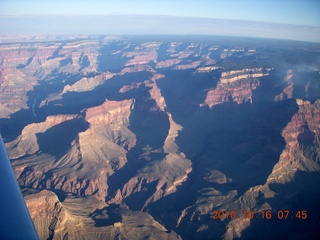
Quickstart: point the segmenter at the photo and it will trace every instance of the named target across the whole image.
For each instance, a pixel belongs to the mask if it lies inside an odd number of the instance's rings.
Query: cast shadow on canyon
[[[241,196],[252,187],[264,184],[273,167],[279,159],[281,153],[285,146],[284,140],[281,134],[282,129],[286,126],[298,109],[295,99],[290,99],[277,102],[273,101],[274,97],[281,89],[273,85],[274,81],[269,77],[262,80],[261,87],[257,93],[253,92],[253,103],[239,104],[233,102],[218,104],[211,109],[207,107],[198,107],[202,100],[198,97],[194,97],[195,91],[193,87],[195,83],[193,77],[184,77],[182,72],[180,76],[174,78],[170,77],[159,80],[159,87],[164,93],[166,101],[168,111],[172,113],[173,119],[184,128],[180,131],[176,141],[180,151],[185,153],[192,162],[193,171],[188,175],[188,179],[179,186],[176,192],[149,204],[146,209],[158,221],[170,229],[174,229],[182,210],[196,203],[197,198],[193,197],[198,195],[199,190],[212,187],[225,194],[233,190],[237,191],[237,196]],[[217,170],[225,175],[231,181],[220,184],[204,180],[209,171]],[[173,88],[179,78],[183,79],[183,88]],[[266,90],[272,96],[267,98],[255,96]],[[178,233],[184,235],[183,230],[187,226],[179,226]],[[175,91],[174,93],[168,89],[169,84]],[[178,97],[180,101],[176,101],[174,96]]]
[[[155,100],[151,99],[147,88],[144,87],[140,89],[140,96],[135,96],[136,101],[129,118],[130,122],[129,129],[135,134],[137,141],[135,147],[129,150],[127,154],[127,158],[128,162],[120,169],[110,176],[108,181],[109,185],[108,196],[113,196],[118,189],[122,189],[124,185],[129,181],[132,176],[136,175],[138,171],[152,162],[157,160],[164,159],[166,154],[160,150],[162,147],[169,131],[169,120],[167,115],[163,112],[158,110],[150,111],[150,109],[156,106]]]
[[[39,146],[39,149],[41,149],[41,152],[51,154],[49,155],[55,156],[57,160],[62,156],[71,148],[71,144],[73,140],[75,140],[79,132],[84,132],[89,127],[89,123],[82,118],[78,118],[66,121],[54,126],[42,133],[37,133],[36,135]]]
[[[320,185],[320,174],[317,172],[307,172],[299,171],[294,174],[293,181],[286,183],[274,183],[269,185],[269,188],[277,194],[272,198],[261,198],[259,201],[268,203],[272,211],[272,220],[260,219],[252,219],[249,227],[241,233],[241,239],[254,239],[251,237],[255,235],[255,239],[269,239],[277,236],[278,239],[306,239],[315,240],[319,238],[319,225],[320,223],[319,218],[320,212],[319,208],[320,196],[319,183]],[[279,212],[284,212],[285,210],[289,211],[288,217],[284,218]],[[306,215],[302,215],[302,211],[306,211]]]
[[[95,222],[95,226],[97,227],[112,226],[117,222],[121,222],[121,215],[119,211],[119,205],[115,204],[110,204],[109,206],[104,208],[95,210],[94,212],[89,215]]]

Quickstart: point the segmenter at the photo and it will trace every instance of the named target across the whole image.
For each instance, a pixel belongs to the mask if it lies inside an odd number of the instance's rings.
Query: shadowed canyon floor
[[[319,232],[320,171],[320,44],[274,40],[191,36],[84,36],[56,39],[35,36],[26,42],[25,36],[17,36],[17,42],[2,42],[0,49],[0,129],[10,158],[40,239],[272,239],[315,239]]]

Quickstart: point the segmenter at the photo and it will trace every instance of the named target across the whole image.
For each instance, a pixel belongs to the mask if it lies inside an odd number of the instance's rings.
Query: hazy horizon
[[[195,34],[233,36],[282,39],[316,42],[320,42],[320,2],[316,0],[274,0],[266,1],[244,0],[226,0],[222,1],[216,0],[176,0],[172,1],[138,0],[133,2],[128,0],[108,1],[94,0],[90,1],[80,0],[49,0],[45,1],[35,0],[1,0],[0,5],[0,27],[2,35],[11,34],[49,34],[53,35],[78,34],[176,34]]]
[[[0,27],[2,35],[30,34],[31,35],[57,35],[94,34],[108,35],[141,34],[167,34],[186,35],[190,34],[201,35],[230,36],[282,39],[315,42],[320,42],[320,27],[289,24],[281,24],[266,22],[262,22],[243,20],[219,19],[209,18],[187,17],[182,17],[158,15],[136,15],[132,14],[128,15],[118,14],[70,15],[65,14],[57,15],[43,15],[29,14],[31,15],[7,16],[0,16]]]
[[[320,2],[316,0],[273,0],[267,1],[245,0],[183,0],[176,0],[172,1],[166,0],[159,1],[153,0],[138,0],[134,1],[126,0],[109,1],[93,0],[89,1],[81,0],[48,0],[44,1],[36,0],[2,0],[0,3],[0,16],[11,15],[36,14],[61,14],[90,15],[118,13],[122,15],[161,15],[181,17],[196,17],[221,19],[242,20],[288,24],[315,26],[320,26]]]

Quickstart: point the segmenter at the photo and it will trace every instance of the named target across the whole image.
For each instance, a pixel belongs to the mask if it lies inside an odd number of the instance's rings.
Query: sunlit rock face
[[[320,101],[318,100],[313,104],[309,101],[304,101],[300,99],[296,100],[299,110],[293,116],[291,120],[283,130],[281,135],[285,138],[286,145],[280,157],[279,162],[274,166],[273,172],[268,180],[271,182],[275,180],[286,182],[292,180],[293,174],[299,171],[306,171],[315,172],[319,171],[320,152],[316,149],[319,149],[320,125]]]
[[[150,36],[125,37],[111,36],[27,36],[17,36],[15,43],[3,37],[0,49],[0,129],[10,158],[40,239],[257,239],[270,238],[288,239],[297,236],[308,239],[317,236],[319,211],[320,157],[319,153],[320,105],[319,45],[310,43],[266,40],[206,37]],[[278,219],[279,210],[291,210],[288,219]],[[270,211],[272,219],[262,219],[262,211]],[[298,219],[301,210],[307,211],[307,219]],[[254,214],[252,218],[243,212]],[[227,211],[233,215],[224,215]]]
[[[26,43],[22,46],[14,43],[2,46],[0,50],[0,60],[1,64],[0,69],[0,85],[1,99],[0,112],[2,117],[8,117],[12,114],[22,109],[28,108],[28,92],[32,90],[39,80],[47,81],[51,78],[53,78],[52,73],[75,73],[79,71],[84,72],[93,72],[97,70],[97,64],[98,48],[96,40],[81,41],[64,43],[60,42]]]
[[[252,93],[260,84],[259,78],[269,76],[269,72],[273,69],[255,68],[250,69],[246,68],[246,69],[222,72],[220,80],[216,88],[208,91],[205,102],[199,106],[207,105],[211,108],[215,105],[225,102],[235,102],[238,104],[248,103],[252,103]]]

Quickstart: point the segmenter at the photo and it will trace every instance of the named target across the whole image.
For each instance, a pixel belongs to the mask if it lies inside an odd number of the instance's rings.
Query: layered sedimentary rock
[[[225,102],[236,102],[237,104],[250,103],[252,102],[252,91],[256,89],[259,85],[259,82],[255,81],[256,82],[246,83],[242,83],[242,85],[233,87],[225,86],[222,85],[224,84],[219,85],[216,89],[210,90],[208,91],[206,99],[204,104],[200,105],[202,106],[207,105],[211,108],[215,105]]]
[[[103,74],[95,76],[96,77],[85,77],[81,79],[75,83],[71,85],[66,85],[61,93],[72,92],[70,91],[79,92],[89,91],[95,88],[101,84],[105,81],[113,77],[115,75],[111,73],[103,73]]]
[[[40,81],[48,81],[53,78],[52,73],[59,69],[56,73],[68,72],[68,73],[80,71],[88,72],[97,71],[96,57],[98,56],[96,42],[92,40],[82,40],[84,41],[61,43],[57,42],[45,43],[27,43],[22,46],[18,44],[8,44],[1,47],[0,52],[0,60],[1,64],[0,69],[0,89],[1,97],[0,112],[1,116],[7,117],[23,108],[26,109],[32,107],[27,105],[27,92],[32,90]]]
[[[214,66],[207,66],[205,67],[201,67],[197,68],[196,72],[199,73],[204,73],[211,72],[216,70],[220,70],[220,67]]]
[[[275,181],[278,182],[289,182],[297,171],[302,171],[314,172],[319,171],[320,151],[319,153],[320,141],[320,101],[318,100],[313,104],[308,101],[304,101],[300,99],[297,99],[297,103],[299,110],[293,117],[282,133],[286,143],[286,145],[280,156],[279,162],[275,166],[272,173],[268,179],[269,184]]]
[[[195,68],[199,66],[201,62],[202,61],[194,61],[194,62],[186,64],[183,64],[177,65],[173,68],[177,70],[182,70]]]
[[[1,92],[0,101],[1,99],[0,108],[0,112],[1,116],[5,117],[9,117],[13,113],[18,111],[22,108],[27,108],[27,99],[26,95],[28,91],[32,90],[38,79],[34,77],[22,72],[14,67],[6,66],[4,62],[0,69],[0,94]],[[20,59],[14,59],[16,64],[24,60]],[[11,65],[10,62],[6,64]]]
[[[228,223],[227,230],[225,234],[225,239],[234,239],[258,231],[266,231],[257,224],[258,221],[262,222],[266,220],[261,218],[260,212],[270,210],[271,217],[275,218],[279,218],[278,212],[270,209],[276,208],[284,211],[290,210],[290,214],[286,222],[282,227],[278,229],[274,226],[274,231],[280,236],[294,236],[295,233],[289,234],[288,232],[292,227],[292,223],[288,219],[294,220],[296,212],[291,210],[297,207],[304,208],[306,212],[312,216],[308,218],[312,218],[314,213],[310,209],[313,200],[306,200],[309,198],[304,194],[309,194],[317,198],[320,194],[319,190],[315,187],[319,181],[313,173],[319,172],[320,168],[319,163],[319,121],[320,117],[319,108],[319,99],[313,104],[308,101],[297,99],[298,111],[283,130],[282,135],[285,141],[285,147],[267,179],[266,183],[252,188],[247,191],[239,199],[228,207],[237,211],[241,209],[254,209],[253,211],[260,220],[244,218],[243,216],[238,219],[232,220]],[[310,228],[310,230],[301,230],[301,237],[315,236],[314,228]],[[310,185],[303,185],[296,179],[303,176],[305,182],[309,182]],[[314,223],[311,219],[303,228]],[[304,199],[301,203],[297,198]],[[259,236],[263,236],[262,232]]]
[[[314,204],[317,200],[308,199],[307,194],[313,195],[315,199],[319,198],[320,194],[319,190],[315,186],[320,182],[316,176],[320,169],[319,160],[319,140],[320,134],[319,130],[320,110],[319,99],[313,104],[308,101],[297,99],[297,104],[299,108],[298,112],[294,114],[291,120],[283,130],[282,135],[286,144],[279,158],[267,180],[264,185],[253,188],[244,195],[242,201],[247,201],[251,199],[252,208],[258,205],[257,212],[268,209],[277,208],[281,210],[285,208],[291,210],[290,214],[289,218],[294,218],[297,216],[295,211],[291,211],[294,207],[303,208],[309,214],[309,218],[313,218],[315,213],[311,210]],[[315,223],[311,220],[302,227],[306,230],[301,230],[301,237],[315,236],[316,232],[313,228],[307,230],[307,225],[312,225]],[[276,230],[279,235],[287,236],[291,234],[285,234],[280,231],[287,231],[291,228],[290,221],[281,229]],[[246,225],[240,232],[231,234],[230,239],[240,235],[251,225]],[[258,200],[262,193],[266,201],[263,204]],[[298,181],[310,182],[306,185]],[[297,201],[297,198],[304,199],[301,201]],[[258,228],[254,223],[253,229]],[[279,214],[275,211],[271,212],[275,214]],[[303,180],[299,178],[303,175]],[[269,200],[274,198],[274,202]],[[292,233],[293,237],[296,234]]]
[[[105,199],[107,188],[107,175],[120,168],[126,163],[126,152],[135,145],[135,136],[128,128],[130,112],[133,107],[134,100],[126,100],[122,102],[115,102],[107,101],[100,106],[85,110],[85,119],[76,115],[65,115],[48,117],[45,122],[36,124],[31,124],[25,127],[21,136],[12,142],[7,144],[12,159],[21,157],[31,155],[30,159],[23,163],[17,162],[16,172],[19,183],[23,186],[29,186],[38,189],[61,189],[66,192],[75,194],[81,196],[96,194],[98,199]],[[52,128],[66,125],[60,130],[67,132],[68,124],[80,124],[72,121],[85,121],[90,124],[87,130],[78,133],[76,132],[72,133],[73,138],[68,140],[69,146],[61,145],[55,146],[51,146],[53,139],[44,137]],[[32,159],[37,157],[32,155],[36,153],[40,150],[49,155],[39,163],[31,166],[27,164]],[[56,138],[63,137],[62,135],[56,135]],[[65,142],[57,139],[55,141]],[[50,169],[61,169],[53,171]],[[42,142],[47,139],[48,142]]]
[[[56,195],[54,193],[47,190],[44,190],[36,194],[29,195],[25,197],[25,201],[37,232],[40,239],[44,239],[53,238],[56,234],[56,239],[66,237],[64,236],[69,234],[66,228],[70,228],[73,224],[74,225],[81,223],[74,220],[63,206]]]
[[[147,64],[151,61],[156,62],[157,57],[157,53],[155,51],[149,52],[149,51],[147,52],[128,52],[123,55],[124,57],[131,58],[131,59],[126,62],[126,66],[135,65],[140,65]]]
[[[221,73],[221,77],[219,83],[218,81],[217,87],[208,91],[205,101],[201,106],[207,105],[211,108],[215,105],[225,102],[235,102],[238,104],[248,103],[252,103],[252,93],[260,84],[259,78],[261,77],[268,76],[271,69],[256,68],[254,69],[246,69],[224,72]]]
[[[93,160],[98,164],[107,164],[113,169],[120,169],[126,162],[126,152],[135,146],[136,139],[134,134],[128,129],[130,113],[134,106],[134,100],[126,100],[118,102],[116,101],[110,101],[106,100],[102,105],[92,108],[86,110],[86,121],[89,121],[90,127],[84,132],[79,134],[79,146],[81,150],[81,158],[91,162]]]
[[[121,210],[116,213],[108,210],[97,211],[97,209],[106,209],[105,204],[89,198],[85,200],[81,199],[76,199],[70,196],[64,202],[60,202],[57,196],[52,192],[44,190],[38,193],[26,196],[25,200],[39,237],[41,239],[114,239],[118,237],[134,239],[152,236],[157,239],[181,239],[174,232],[168,233],[166,229],[149,215],[145,213],[138,213],[132,212],[125,207],[121,207]],[[109,216],[114,216],[115,214],[120,221],[110,220]],[[99,224],[99,227],[94,226]]]
[[[182,61],[179,59],[169,59],[167,60],[158,62],[156,65],[156,68],[164,68],[171,67],[180,63]]]
[[[133,84],[123,86],[119,91],[121,93],[123,93],[129,91],[133,89],[135,89],[139,88],[142,83],[137,83],[136,82],[132,83]]]
[[[11,142],[6,144],[6,148],[10,149],[9,154],[10,159],[16,159],[26,155],[31,155],[35,153],[40,150],[36,135],[39,133],[43,133],[52,127],[57,125],[77,118],[81,118],[81,116],[75,115],[56,115],[54,116],[48,116],[44,122],[40,123],[34,123],[26,126],[22,131],[20,136],[15,140]]]
[[[192,171],[191,165],[191,161],[185,158],[184,154],[173,154],[169,153],[163,160],[152,163],[147,166],[139,171],[137,175],[133,177],[126,183],[121,191],[122,201],[126,202],[126,198],[130,198],[131,195],[140,195],[144,201],[142,202],[137,202],[127,203],[135,209],[143,209],[147,207],[151,202],[155,202],[165,196],[175,192],[180,185],[188,179],[188,174]]]
[[[158,54],[157,55],[157,50],[161,44],[162,43],[156,42],[148,42],[135,47],[134,51],[122,53],[122,57],[130,59],[126,61],[125,66],[144,65],[149,63],[152,62],[156,63]]]
[[[317,45],[290,42],[288,46],[278,45],[285,50],[274,49],[274,42],[268,43],[251,40],[247,43],[226,39],[213,39],[209,41],[153,41],[131,40],[132,36],[126,37],[62,37],[58,42],[52,37],[35,37],[25,36],[21,44],[7,43],[1,47],[0,86],[1,92],[0,129],[20,185],[26,188],[26,200],[41,239],[148,239],[202,239],[271,238],[275,236],[286,239],[297,233],[305,238],[318,229],[316,218],[319,193],[319,97],[319,66],[311,60],[317,58]],[[302,222],[259,219],[261,210],[271,210],[274,217],[278,209],[300,210],[307,209],[309,217]],[[238,214],[236,219],[212,219],[213,211],[233,210]],[[251,210],[258,218],[252,219],[244,216],[242,212]]]
[[[152,99],[154,99],[158,107],[161,111],[164,111],[166,106],[165,100],[163,96],[161,95],[161,91],[158,87],[156,82],[157,80],[162,78],[165,77],[163,74],[154,74],[152,78],[144,84],[146,85],[144,86],[151,87],[150,91],[149,92]]]
[[[297,212],[296,208],[304,208],[309,217],[301,224],[301,229],[296,231],[301,232],[301,237],[316,236],[315,222],[316,214],[313,209],[320,195],[318,188],[316,187],[320,180],[318,174],[320,169],[319,160],[319,139],[320,135],[319,130],[320,117],[319,108],[319,99],[314,103],[297,99],[298,111],[293,115],[291,119],[281,132],[285,142],[285,146],[281,153],[277,162],[268,176],[264,184],[252,187],[240,195],[237,191],[232,190],[221,192],[221,185],[233,186],[227,183],[235,183],[235,179],[230,178],[222,172],[216,170],[212,170],[202,178],[211,184],[202,183],[203,186],[199,186],[197,201],[183,210],[178,220],[177,225],[194,227],[198,237],[215,238],[217,237],[215,229],[222,225],[227,226],[223,236],[226,239],[236,239],[242,237],[248,237],[254,235],[261,237],[272,232],[280,236],[294,236],[296,233],[292,229]],[[273,221],[279,219],[278,211],[286,211],[290,210],[290,214],[288,218],[279,218],[288,221],[273,225],[271,220],[265,218],[265,215],[261,215],[261,211],[270,211]],[[215,219],[207,220],[206,216],[213,217],[213,210],[221,211],[221,215]],[[243,212],[251,211],[255,214],[253,219],[248,218]],[[234,211],[236,218],[230,217],[230,211]],[[275,229],[267,230],[262,224]],[[310,199],[307,195],[315,197],[317,199]],[[210,167],[209,162],[204,165]],[[281,227],[275,226],[282,223]],[[308,225],[311,229],[306,229]]]
[[[141,64],[137,64],[139,65],[132,65],[131,67],[131,65],[127,67],[125,67],[120,71],[119,75],[123,75],[127,73],[138,72],[154,72],[154,70],[147,65]]]
[[[186,158],[185,154],[180,152],[175,142],[175,139],[178,135],[178,131],[182,129],[182,127],[173,121],[171,113],[166,112],[169,119],[169,130],[168,135],[163,143],[163,146],[159,149],[153,149],[148,145],[143,149],[145,153],[139,157],[151,160],[150,156],[148,155],[165,153],[166,155],[163,159],[159,158],[139,170],[136,175],[129,179],[124,185],[122,189],[118,189],[114,197],[107,202],[111,203],[118,203],[125,202],[133,208],[136,209],[142,209],[147,208],[149,204],[155,202],[165,196],[174,193],[180,185],[188,179],[188,175],[192,170],[190,160]],[[150,87],[149,91],[151,99],[155,100],[156,108],[152,108],[148,111],[158,111],[165,112],[166,103],[161,91],[157,85],[157,81],[165,77],[163,74],[154,74],[150,80],[144,82],[145,86]],[[143,200],[143,202],[139,201],[135,203],[132,203],[128,201],[132,195],[140,196]]]
[[[248,69],[236,70],[232,71],[224,72],[221,73],[221,77],[220,81],[222,84],[233,83],[243,79],[258,78],[269,75],[269,73],[268,72],[272,69],[254,68]]]

